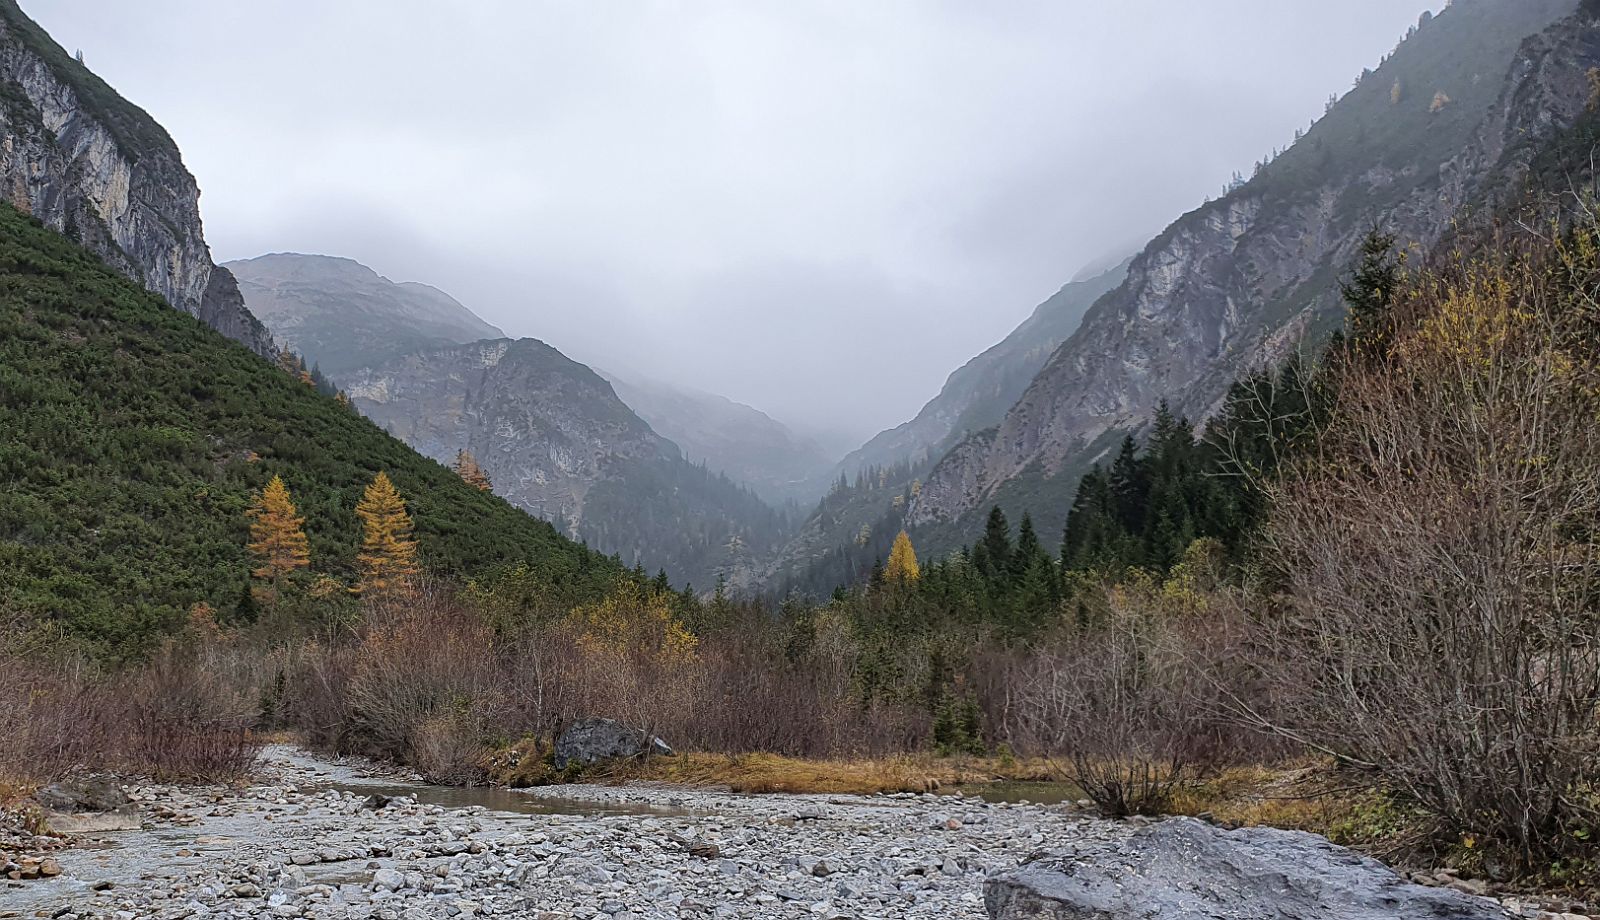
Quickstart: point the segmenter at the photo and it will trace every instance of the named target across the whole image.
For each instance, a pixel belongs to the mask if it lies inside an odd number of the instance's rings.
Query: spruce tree
[[[984,535],[979,545],[983,555],[983,574],[992,579],[1004,578],[1009,572],[1012,555],[1012,548],[1009,525],[1003,512],[998,505],[992,508],[987,521]]]
[[[1371,356],[1381,353],[1386,347],[1390,334],[1390,310],[1402,279],[1403,258],[1394,254],[1395,237],[1375,227],[1363,240],[1357,265],[1351,277],[1340,285],[1341,294],[1347,305],[1347,326],[1349,341],[1358,353]]]

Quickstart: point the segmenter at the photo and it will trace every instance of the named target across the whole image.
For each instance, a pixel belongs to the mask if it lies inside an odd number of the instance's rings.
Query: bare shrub
[[[1009,679],[1011,737],[1020,750],[1065,758],[1067,773],[1101,809],[1114,816],[1162,813],[1182,784],[1206,774],[1222,756],[1224,732],[1213,714],[1214,684],[1200,673],[1202,623],[1196,622],[1196,613],[1152,582],[1136,580],[1133,584],[1106,586],[1102,620],[1091,631],[1059,635],[1041,644],[1017,664]]]
[[[347,682],[335,692],[342,692],[342,701],[324,698],[318,706],[330,713],[343,713],[346,734],[362,753],[407,762],[414,761],[421,728],[439,717],[471,715],[481,722],[492,722],[504,706],[503,684],[492,631],[474,613],[453,602],[445,593],[436,590],[420,592],[410,598],[372,605],[367,612],[366,625],[350,666]],[[325,669],[310,674],[328,676],[337,672]]]
[[[258,694],[247,669],[217,641],[169,643],[143,667],[119,680],[120,695],[126,700],[123,752],[129,767],[160,780],[205,781],[211,782],[237,779],[249,773],[263,745],[253,730],[259,718]]]
[[[1593,297],[1600,273],[1590,230],[1577,240],[1420,281],[1402,308],[1408,324],[1386,363],[1346,375],[1323,453],[1333,459],[1291,473],[1275,493],[1266,556],[1284,589],[1278,607],[1260,621],[1257,652],[1277,710],[1240,707],[1257,722],[1365,766],[1461,833],[1479,834],[1505,843],[1527,864],[1560,853],[1572,840],[1570,828],[1596,820],[1586,792],[1600,776],[1600,737],[1594,726],[1600,695],[1600,546],[1600,365]]]

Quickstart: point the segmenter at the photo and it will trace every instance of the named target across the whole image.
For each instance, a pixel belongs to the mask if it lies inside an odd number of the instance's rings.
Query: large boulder
[[[1505,920],[1512,916],[1492,900],[1408,883],[1380,863],[1311,834],[1263,828],[1224,830],[1190,818],[1168,820],[1136,832],[1121,842],[1091,846],[1068,855],[1054,854],[990,878],[985,885],[985,902],[992,920],[1304,920]]]
[[[45,826],[53,833],[67,835],[139,829],[142,823],[140,812],[114,777],[102,775],[88,775],[64,780],[44,786],[35,793],[35,800],[42,807]]]
[[[562,769],[575,762],[585,766],[606,760],[641,756],[647,754],[671,754],[672,750],[664,741],[641,730],[630,728],[615,720],[592,718],[578,720],[569,725],[559,736],[555,745],[555,767]]]

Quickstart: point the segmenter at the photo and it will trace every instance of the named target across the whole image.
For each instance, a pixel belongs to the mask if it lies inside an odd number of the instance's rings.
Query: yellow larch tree
[[[920,567],[909,534],[902,529],[894,541],[884,573],[885,581],[909,584],[920,579]]]
[[[492,484],[487,474],[470,451],[463,448],[458,453],[453,469],[465,482],[483,491],[492,491]]]
[[[409,593],[420,570],[412,522],[403,500],[385,472],[379,472],[365,492],[356,509],[364,528],[362,546],[357,560],[360,571],[360,579],[356,591],[367,597],[387,597]]]
[[[251,519],[249,550],[259,563],[251,572],[256,578],[277,580],[309,565],[309,544],[303,528],[304,520],[298,514],[281,476],[275,475],[257,496],[249,512]]]

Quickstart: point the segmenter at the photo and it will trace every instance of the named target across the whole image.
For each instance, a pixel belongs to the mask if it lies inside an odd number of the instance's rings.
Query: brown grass
[[[956,786],[966,787],[995,782],[1052,781],[1061,779],[1060,772],[1044,759],[1018,760],[995,758],[946,758],[915,754],[880,758],[807,760],[772,754],[737,754],[688,753],[614,763],[563,776],[549,768],[542,746],[526,741],[513,759],[499,754],[490,770],[498,781],[516,785],[535,785],[575,780],[604,783],[646,782],[705,788],[725,788],[738,793],[835,794],[871,794],[901,792],[929,792]]]

